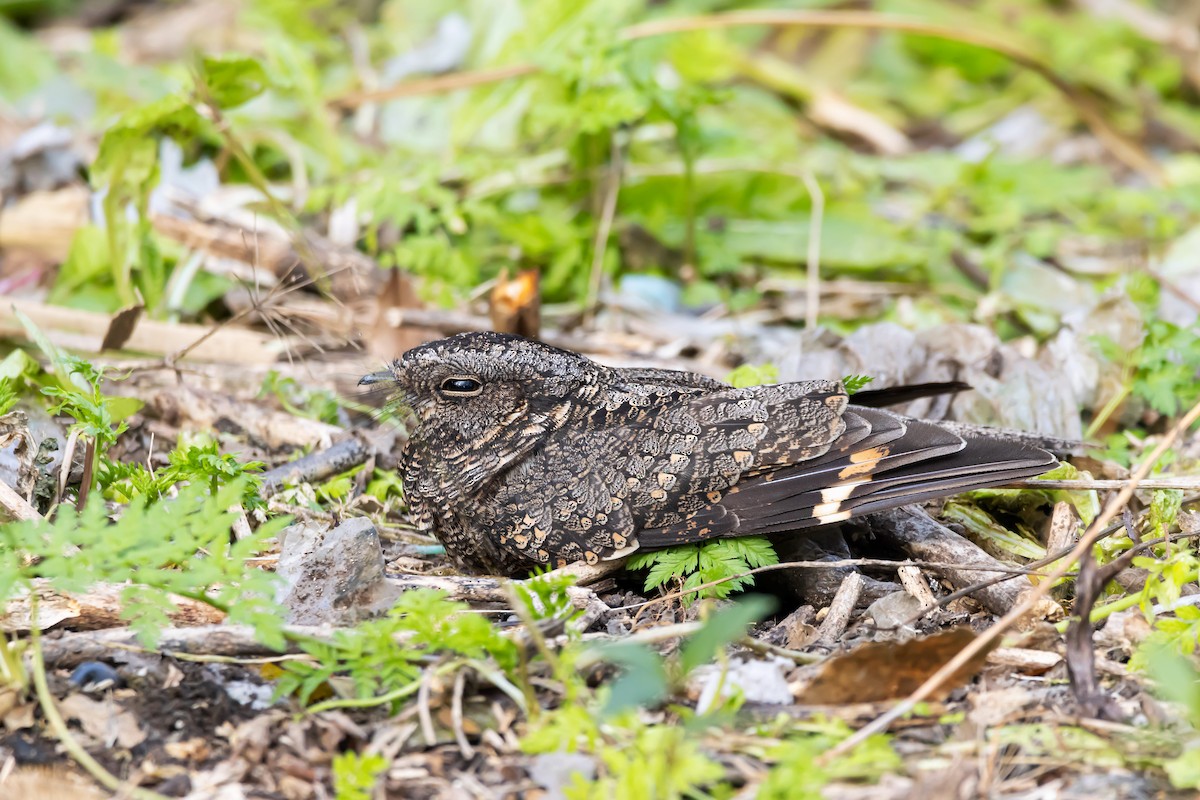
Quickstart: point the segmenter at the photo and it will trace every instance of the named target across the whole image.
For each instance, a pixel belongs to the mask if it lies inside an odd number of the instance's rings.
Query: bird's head
[[[472,332],[430,342],[409,350],[384,371],[365,376],[359,384],[390,384],[392,402],[410,417],[408,457],[421,459],[423,469],[448,470],[441,479],[452,479],[462,492],[478,484],[542,441],[545,435],[566,423],[574,409],[591,398],[606,372],[605,368],[580,355],[517,336],[487,332]],[[435,456],[439,464],[429,463]]]

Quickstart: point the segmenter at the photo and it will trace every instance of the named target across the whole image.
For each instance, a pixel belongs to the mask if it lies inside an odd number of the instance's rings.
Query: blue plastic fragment
[[[69,678],[69,683],[73,686],[80,688],[86,691],[97,691],[111,687],[120,681],[120,677],[116,671],[106,663],[95,661],[88,661],[80,664],[72,673]]]

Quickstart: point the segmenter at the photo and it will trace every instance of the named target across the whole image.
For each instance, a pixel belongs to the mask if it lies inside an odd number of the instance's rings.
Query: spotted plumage
[[[398,404],[411,412],[410,434],[401,458],[406,491],[418,527],[433,533],[465,569],[517,575],[541,564],[562,565],[579,559],[592,563],[630,552],[714,538],[771,533],[831,523],[856,515],[1039,474],[1055,465],[1055,458],[1043,450],[1002,440],[964,438],[935,425],[851,403],[840,382],[808,381],[737,389],[702,375],[668,370],[608,368],[577,354],[530,340],[494,333],[467,333],[419,346],[364,382],[392,382]]]

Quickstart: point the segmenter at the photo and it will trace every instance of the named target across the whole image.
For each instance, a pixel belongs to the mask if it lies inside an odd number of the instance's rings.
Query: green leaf
[[[645,581],[645,589],[649,591],[673,580],[683,580],[682,591],[697,589],[697,595],[685,595],[685,600],[708,597],[723,598],[732,592],[754,584],[753,575],[742,575],[754,568],[778,563],[778,558],[769,540],[763,537],[740,537],[735,539],[713,541],[700,544],[683,545],[662,550],[636,554],[629,560],[629,569],[650,569]],[[699,586],[710,583],[717,584],[701,590]]]
[[[1182,507],[1183,495],[1182,490],[1156,490],[1153,494],[1150,512],[1150,522],[1155,538],[1166,536],[1170,529],[1175,523]]]
[[[1009,554],[1032,560],[1040,559],[1046,555],[1045,546],[1032,539],[1009,530],[997,522],[990,514],[973,504],[956,501],[950,501],[943,506],[942,517],[960,524],[966,529],[971,539],[985,549],[999,550]]]
[[[9,100],[18,100],[39,86],[56,72],[56,66],[52,57],[39,43],[37,39],[21,32],[8,22],[4,17],[0,15],[0,95]]]
[[[54,304],[67,304],[81,288],[102,280],[108,274],[111,267],[111,257],[106,231],[95,225],[89,224],[81,227],[74,233],[66,261],[61,266],[48,299]]]
[[[772,364],[765,364],[758,366],[747,364],[742,364],[725,376],[725,381],[735,388],[745,388],[765,384],[772,384],[778,382],[779,374],[778,368]]]
[[[601,710],[601,716],[611,717],[625,710],[636,707],[652,707],[664,700],[668,693],[669,683],[662,657],[645,645],[629,642],[603,643],[598,649],[601,660],[624,668],[621,674],[611,685],[608,698]]]
[[[776,602],[771,596],[751,595],[740,599],[731,606],[719,610],[708,619],[700,630],[687,639],[680,651],[680,671],[685,675],[702,664],[709,663],[721,648],[745,635],[747,626],[762,619],[774,609]]]
[[[375,796],[374,791],[380,776],[390,764],[385,757],[377,753],[369,753],[359,754],[352,751],[347,751],[334,756],[332,764],[334,789],[336,800],[371,800]]]
[[[240,105],[261,94],[268,87],[270,80],[262,65],[254,58],[234,56],[205,56],[202,61],[201,77],[213,102],[221,108],[232,108]]]
[[[767,760],[774,765],[760,786],[757,796],[761,800],[820,800],[824,795],[823,789],[834,780],[874,780],[891,771],[902,768],[902,762],[885,735],[874,735],[848,753],[826,764],[818,762],[818,757],[849,736],[851,731],[844,722],[817,718],[766,753]]]
[[[1148,655],[1149,672],[1155,681],[1160,692],[1169,699],[1183,706],[1186,711],[1193,726],[1200,727],[1200,675],[1189,659],[1168,647],[1159,646],[1150,648]]]
[[[1185,752],[1176,758],[1166,761],[1163,766],[1172,785],[1176,788],[1200,788],[1200,749],[1194,743],[1185,746]]]
[[[847,393],[852,395],[863,389],[875,379],[865,375],[849,375],[842,378],[842,383]]]
[[[823,267],[862,271],[916,264],[921,260],[921,251],[907,243],[893,227],[867,208],[846,206],[827,210],[822,222],[820,262]],[[806,262],[811,226],[806,214],[797,214],[790,222],[758,219],[732,219],[726,223],[722,233],[724,248],[741,259],[801,264]],[[672,243],[683,241],[683,226],[672,226],[665,233]]]

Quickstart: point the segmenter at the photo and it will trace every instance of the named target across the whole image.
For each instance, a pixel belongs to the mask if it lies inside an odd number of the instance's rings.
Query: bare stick
[[[833,644],[845,631],[852,613],[862,593],[864,582],[863,576],[857,572],[852,572],[844,578],[829,607],[827,615],[821,626],[819,639],[822,643]]]
[[[42,516],[22,497],[5,483],[0,480],[0,507],[8,518],[17,521],[34,521],[41,520]]]
[[[820,280],[820,259],[824,204],[825,198],[818,182],[809,170],[802,172],[802,178],[811,199],[811,209],[807,255],[806,290],[806,308],[805,326],[809,331],[816,327],[819,314]]]
[[[609,174],[600,217],[593,245],[593,256],[588,293],[585,306],[585,314],[588,321],[594,315],[599,298],[603,271],[603,264],[615,217],[622,176],[622,152],[615,132],[612,137]]]
[[[1093,490],[1118,490],[1130,485],[1133,479],[1105,480],[1041,480],[1035,479],[1016,481],[1007,485],[1011,487],[1034,489]],[[1138,481],[1137,486],[1141,489],[1174,489],[1188,491],[1200,490],[1200,478],[1189,476],[1160,476],[1160,477]]]

